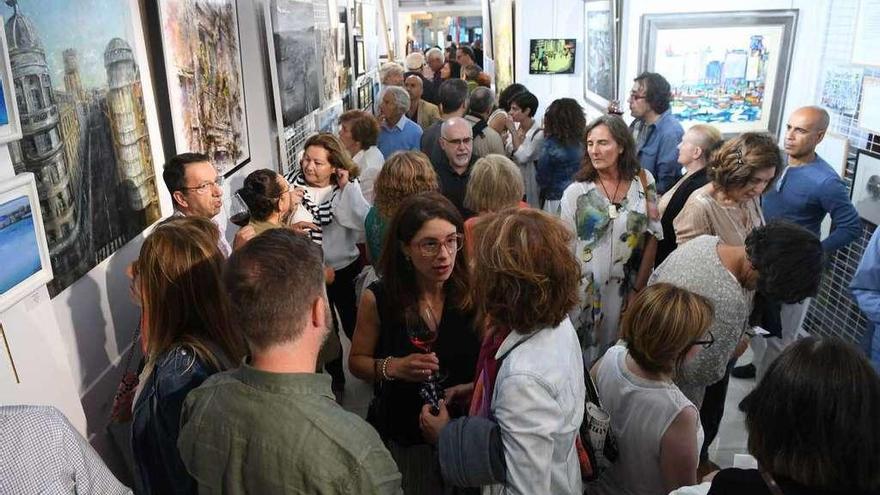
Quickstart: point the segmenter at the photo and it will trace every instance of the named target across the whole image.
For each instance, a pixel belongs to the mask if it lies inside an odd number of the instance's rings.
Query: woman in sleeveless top
[[[445,386],[453,396],[462,388],[469,388],[479,348],[478,338],[473,329],[472,315],[462,308],[469,285],[466,260],[460,249],[463,244],[463,222],[456,208],[444,197],[435,191],[413,195],[401,204],[391,221],[378,267],[381,280],[371,284],[362,296],[349,362],[352,375],[376,384],[376,392],[368,418],[386,442],[401,471],[404,493],[440,493],[443,487],[433,450],[425,441],[419,429],[418,418],[426,397],[437,397]],[[438,384],[433,374],[438,374],[443,381]]]
[[[291,210],[290,188],[283,176],[269,169],[260,169],[248,175],[237,193],[247,206],[250,216],[249,222],[236,233],[233,245],[234,249],[241,247],[249,240],[267,230],[283,227],[285,221]]]
[[[669,284],[659,283],[646,288],[636,298],[623,320],[621,342],[610,348],[591,370],[604,408],[610,416],[610,427],[618,442],[620,457],[587,492],[600,495],[656,495],[695,483],[700,449],[703,435],[697,410],[672,381],[676,370],[702,348],[712,345],[713,337],[707,331],[713,319],[712,304],[703,297]]]

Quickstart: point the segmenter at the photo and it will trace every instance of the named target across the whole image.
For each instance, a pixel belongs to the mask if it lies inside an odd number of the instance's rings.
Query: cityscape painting
[[[137,3],[117,0],[89,0],[87,9],[82,3],[63,0],[7,0],[0,9],[5,20],[6,39],[23,138],[11,142],[9,148],[16,173],[31,172],[35,177],[54,277],[48,288],[53,298],[160,217],[152,150],[147,124],[141,73],[146,57],[134,49],[134,34],[140,25]]]
[[[584,21],[586,45],[585,50],[586,57],[585,70],[585,99],[592,104],[604,111],[612,100],[616,99],[617,86],[616,81],[617,62],[615,8],[615,2],[611,0],[593,0],[585,2],[585,17]]]
[[[779,129],[792,49],[792,40],[797,11],[725,12],[731,21],[721,21],[716,14],[644,15],[642,21],[641,69],[659,73],[669,81],[672,92],[671,112],[686,128],[697,123],[711,123],[727,135],[750,131],[766,131],[776,135]]]
[[[164,61],[164,78],[167,82],[168,96],[165,110],[170,119],[162,128],[173,129],[173,139],[166,140],[172,147],[169,154],[191,151],[204,153],[211,157],[215,167],[227,175],[249,161],[250,155],[236,1],[232,0],[163,0],[158,2],[158,36],[157,45],[162,47],[162,55],[155,58]],[[163,79],[161,72],[157,70],[157,79]]]

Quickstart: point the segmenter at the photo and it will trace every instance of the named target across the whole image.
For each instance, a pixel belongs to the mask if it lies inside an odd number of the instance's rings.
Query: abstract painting
[[[876,225],[880,225],[880,154],[870,153],[863,150],[859,150],[856,162],[855,176],[853,182],[851,194],[851,200],[861,218]]]
[[[35,176],[54,276],[48,290],[52,298],[160,218],[153,152],[144,97],[149,95],[149,69],[142,41],[135,36],[142,31],[137,1],[95,0],[72,2],[65,0],[25,1],[7,0],[0,10],[6,20],[8,51],[23,137],[9,145],[15,173],[32,172]],[[155,114],[148,115],[155,125]]]
[[[827,108],[848,115],[855,115],[858,108],[864,70],[860,68],[838,67],[830,67],[825,70],[821,100],[821,104]]]
[[[322,92],[321,69],[317,47],[314,2],[294,0],[273,0],[266,4],[270,11],[266,18],[270,25],[267,30],[270,35],[274,53],[270,53],[270,67],[275,67],[276,78],[273,85],[277,93],[276,106],[280,111],[280,120],[284,128],[290,126],[321,107],[321,96]]]
[[[604,111],[612,100],[616,100],[617,88],[617,38],[615,6],[616,2],[611,0],[590,0],[585,2],[585,17],[584,21],[586,46],[584,50],[586,61],[584,65],[585,99],[598,108]]]
[[[495,78],[496,90],[499,92],[514,82],[515,64],[514,13],[514,0],[489,0],[489,17],[492,48],[492,55],[495,65]]]
[[[148,2],[148,15],[152,13],[155,36],[154,44],[162,50],[154,59],[165,62],[157,70],[157,79],[167,81],[167,97],[163,102],[163,128],[174,131],[165,138],[166,149],[172,154],[189,151],[208,154],[219,171],[229,174],[250,159],[249,140],[243,80],[237,9],[235,0],[162,0],[156,3]],[[159,13],[154,13],[150,8],[157,8]]]
[[[685,128],[698,123],[711,123],[727,135],[749,131],[763,131],[777,134],[780,127],[798,10],[781,11],[725,12],[724,16],[712,13],[643,15],[641,30],[640,69],[663,74],[672,86],[672,112]]]

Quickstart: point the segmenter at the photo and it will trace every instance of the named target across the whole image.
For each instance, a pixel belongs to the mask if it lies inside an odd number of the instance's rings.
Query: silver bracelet
[[[385,381],[392,381],[395,379],[391,377],[390,377],[387,372],[388,364],[392,358],[390,356],[385,358],[384,358],[382,362],[381,369],[382,379]]]

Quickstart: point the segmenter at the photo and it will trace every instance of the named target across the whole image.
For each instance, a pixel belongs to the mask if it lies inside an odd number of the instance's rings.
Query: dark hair
[[[671,88],[667,80],[661,74],[650,72],[643,72],[636,77],[634,81],[642,84],[646,92],[646,101],[655,113],[661,114],[668,110],[670,106],[671,94]]]
[[[470,95],[468,101],[468,106],[469,112],[473,113],[479,116],[491,112],[494,106],[495,100],[494,94],[489,88],[479,87],[473,90]]]
[[[376,118],[367,112],[360,110],[350,110],[343,113],[339,118],[339,124],[349,123],[352,139],[358,143],[362,149],[367,149],[377,144],[377,141],[380,130],[379,124]]]
[[[568,146],[575,145],[584,146],[586,122],[582,107],[573,98],[560,98],[551,103],[544,115],[544,128],[545,136],[554,138],[562,144]]]
[[[247,206],[251,216],[254,220],[261,221],[266,220],[278,207],[278,202],[285,190],[278,183],[277,178],[281,176],[274,171],[267,169],[261,169],[253,172],[246,177],[242,187],[236,192]]]
[[[758,465],[772,475],[788,479],[809,488],[844,493],[875,493],[880,486],[880,379],[862,353],[849,344],[837,339],[818,340],[811,336],[798,341],[781,354],[769,367],[762,380],[739,404],[745,415],[749,452],[758,460]]]
[[[587,142],[591,132],[596,128],[603,125],[607,127],[612,137],[617,144],[623,147],[623,153],[619,156],[617,166],[622,179],[633,180],[639,172],[640,165],[637,155],[635,142],[627,126],[619,116],[613,115],[604,115],[595,119],[587,126],[585,134]],[[586,182],[595,180],[598,174],[592,163],[589,152],[585,151],[581,168],[575,175],[575,181]]]
[[[459,78],[454,78],[445,81],[439,86],[438,99],[440,106],[442,112],[448,114],[465,107],[468,95],[467,83]]]
[[[707,178],[722,191],[729,192],[746,186],[757,171],[771,168],[775,170],[774,180],[782,171],[784,162],[779,148],[774,137],[766,133],[747,132],[727,141],[715,152],[711,156],[710,160],[707,164]]]
[[[186,186],[185,181],[185,170],[187,165],[194,163],[204,162],[211,163],[210,159],[207,155],[200,153],[182,153],[173,157],[166,162],[163,167],[163,179],[170,194],[171,193],[182,190]]]
[[[526,91],[514,96],[510,103],[515,104],[523,111],[527,109],[530,110],[529,117],[534,118],[539,107],[539,102],[536,96],[530,92]]]
[[[745,240],[745,248],[749,262],[758,273],[757,290],[771,299],[791,304],[816,295],[821,278],[823,262],[823,251],[820,241],[815,235],[799,225],[783,220],[774,220],[752,230]]]
[[[456,49],[459,50],[470,57],[472,61],[476,61],[476,56],[474,50],[469,46],[463,44]]]
[[[479,65],[475,64],[469,64],[471,65],[464,66],[463,69],[465,73],[465,77],[466,81],[471,81],[476,82],[479,75],[482,71],[482,69]]]
[[[328,162],[333,168],[341,168],[348,171],[351,178],[357,178],[360,174],[360,168],[351,158],[339,138],[332,134],[328,133],[318,133],[308,138],[302,148],[307,149],[313,146],[322,148],[327,152]],[[331,176],[331,183],[336,184],[336,173]],[[391,88],[397,88],[392,86]]]
[[[509,113],[511,100],[518,94],[528,92],[527,88],[523,85],[519,83],[512,83],[502,90],[498,97],[498,106]]]
[[[458,62],[453,60],[445,61],[445,65],[449,65],[450,69],[450,80],[457,80],[461,79],[461,74],[462,66]]]
[[[265,349],[277,344],[295,340],[301,335],[304,321],[315,299],[325,297],[325,284],[321,249],[306,236],[299,235],[288,229],[271,229],[253,238],[232,254],[225,270],[225,280],[230,295],[231,317],[234,327],[241,330],[250,344],[257,349]]]
[[[442,219],[454,225],[458,233],[464,233],[463,219],[457,209],[446,197],[435,191],[430,191],[413,195],[404,200],[397,209],[388,226],[378,267],[389,300],[395,302],[403,323],[414,321],[419,318],[417,308],[418,304],[419,290],[411,262],[406,259],[402,247],[410,242],[427,221],[434,219]],[[457,254],[452,273],[446,284],[446,291],[452,305],[462,308],[468,293],[469,285],[468,265],[465,250],[461,250]]]

